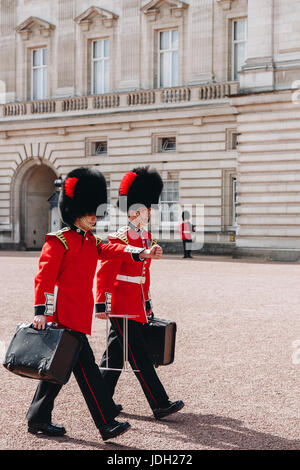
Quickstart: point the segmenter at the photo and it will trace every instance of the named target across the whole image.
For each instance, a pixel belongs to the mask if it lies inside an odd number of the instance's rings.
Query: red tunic
[[[151,314],[150,285],[150,269],[151,260],[147,259],[142,263],[134,263],[132,260],[113,259],[101,262],[101,266],[97,274],[96,312],[105,312],[112,315],[128,316],[131,319],[143,323],[147,323],[147,314]],[[151,234],[145,231],[135,230],[127,225],[114,234],[109,236],[109,246],[115,246],[120,242],[124,244],[142,248],[149,248],[156,242],[151,238]],[[138,283],[139,278],[143,283]]]
[[[183,222],[181,225],[181,236],[182,240],[192,240],[192,226],[190,222]]]
[[[98,259],[105,260],[114,259],[139,265],[143,264],[134,262],[133,256],[140,254],[137,249],[119,244],[104,244],[90,232],[67,228],[46,236],[46,241],[43,247],[39,261],[39,271],[35,278],[35,308],[36,314],[46,314],[49,322],[55,322],[64,327],[87,334],[91,333],[92,320],[94,307],[93,282]]]

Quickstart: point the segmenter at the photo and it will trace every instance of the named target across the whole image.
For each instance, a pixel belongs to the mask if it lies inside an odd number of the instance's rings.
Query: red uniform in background
[[[191,223],[188,219],[189,219],[190,215],[188,211],[183,211],[182,216],[183,222],[182,222],[180,227],[181,237],[183,244],[184,254],[184,258],[191,258],[192,232],[196,231],[194,227]]]

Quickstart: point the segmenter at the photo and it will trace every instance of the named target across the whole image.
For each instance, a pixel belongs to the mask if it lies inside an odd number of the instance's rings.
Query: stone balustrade
[[[143,107],[143,109],[161,107],[167,104],[170,105],[199,104],[213,100],[221,100],[238,94],[239,90],[239,82],[227,82],[225,83],[215,83],[204,85],[198,85],[177,87],[149,90],[142,90],[131,92],[110,93],[99,95],[94,95],[79,97],[60,98],[26,102],[18,102],[0,105],[0,119],[5,120],[5,117],[9,119],[48,114],[61,114],[73,112],[77,114],[83,113],[85,114],[92,110],[103,110],[133,108]]]

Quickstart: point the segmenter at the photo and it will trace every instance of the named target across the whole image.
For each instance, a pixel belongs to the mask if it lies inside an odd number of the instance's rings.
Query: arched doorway
[[[46,234],[51,230],[50,219],[50,206],[48,200],[54,190],[54,182],[57,176],[52,169],[45,165],[34,165],[25,174],[22,182],[20,194],[21,221],[21,244],[27,249],[40,249],[44,243]]]

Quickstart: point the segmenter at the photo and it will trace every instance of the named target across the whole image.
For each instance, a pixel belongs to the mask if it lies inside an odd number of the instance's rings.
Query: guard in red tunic
[[[182,241],[183,243],[184,254],[183,258],[192,258],[191,254],[192,234],[195,230],[194,226],[191,223],[189,219],[190,219],[190,215],[189,211],[186,210],[182,212],[182,222],[180,228]]]
[[[145,258],[153,255],[147,250],[122,244],[106,245],[91,232],[96,222],[96,212],[98,205],[106,203],[106,183],[102,174],[94,169],[82,167],[69,173],[63,184],[59,202],[62,219],[69,226],[55,233],[48,234],[39,261],[39,271],[35,278],[35,309],[34,326],[39,329],[44,329],[47,322],[56,322],[58,326],[70,329],[81,341],[81,351],[73,372],[95,423],[104,440],[117,436],[127,431],[130,426],[127,422],[120,423],[114,419],[117,415],[118,411],[107,389],[86,336],[90,334],[94,307],[93,284],[98,259],[106,260],[111,259],[142,265],[140,254]],[[64,427],[51,424],[51,415],[55,399],[62,386],[45,381],[40,381],[27,415],[28,423],[28,431],[35,434],[40,432],[49,435],[62,435],[66,432]]]
[[[162,418],[181,409],[184,405],[182,401],[171,402],[162,384],[148,355],[143,333],[143,324],[147,323],[148,316],[152,314],[150,291],[150,259],[145,260],[142,264],[134,263],[130,260],[114,259],[102,262],[97,275],[96,316],[100,318],[110,317],[111,327],[108,340],[108,347],[103,356],[100,365],[101,371],[109,390],[113,396],[123,363],[124,316],[128,317],[128,359],[141,386],[156,419]],[[121,182],[118,203],[120,209],[127,212],[129,216],[128,226],[123,227],[117,232],[109,236],[109,245],[114,246],[120,242],[125,246],[133,245],[139,248],[149,249],[151,247],[157,247],[157,251],[162,251],[144,227],[149,225],[152,204],[158,204],[163,185],[160,175],[154,170],[150,170],[146,167],[134,169],[126,174]],[[107,364],[109,369],[121,369],[119,370],[107,370]],[[118,409],[122,409],[120,404]]]

